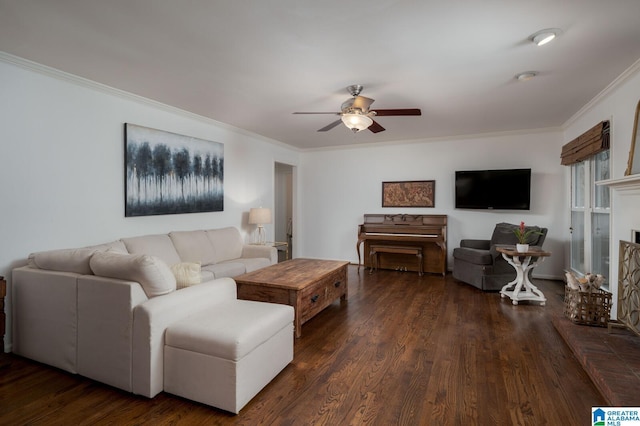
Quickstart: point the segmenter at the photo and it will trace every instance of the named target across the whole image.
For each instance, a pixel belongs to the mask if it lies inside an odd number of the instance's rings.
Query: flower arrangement
[[[527,244],[527,239],[532,235],[542,235],[542,232],[536,231],[532,229],[526,231],[525,227],[525,223],[521,220],[519,228],[514,229],[514,232],[518,240],[519,245],[520,244]]]

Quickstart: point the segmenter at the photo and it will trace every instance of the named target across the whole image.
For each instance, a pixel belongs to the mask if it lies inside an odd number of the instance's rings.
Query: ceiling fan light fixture
[[[339,115],[340,118],[317,130],[319,132],[326,132],[338,126],[342,123],[355,133],[368,129],[373,133],[378,133],[386,130],[379,123],[374,121],[371,117],[378,116],[421,116],[421,110],[417,108],[391,109],[378,109],[375,111],[370,110],[370,106],[376,100],[359,95],[363,88],[362,85],[353,85],[346,88],[353,97],[343,103],[339,112],[295,112],[292,114],[324,114]]]
[[[366,115],[355,113],[347,113],[342,115],[341,119],[344,124],[347,127],[355,133],[366,129],[373,124],[373,120]]]
[[[553,40],[559,35],[560,31],[559,29],[546,29],[537,32],[531,36],[531,41],[538,46],[541,46],[547,44]]]

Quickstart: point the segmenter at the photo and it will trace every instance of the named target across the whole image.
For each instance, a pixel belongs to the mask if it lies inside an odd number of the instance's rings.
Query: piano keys
[[[361,247],[364,242],[364,266],[371,268],[373,263],[370,254],[370,246],[384,244],[396,246],[418,246],[422,248],[423,255],[422,259],[424,272],[446,274],[447,266],[447,215],[371,214],[364,214],[364,223],[358,226],[358,240],[356,246],[359,268],[362,264]],[[399,270],[418,271],[415,256],[392,253],[380,253],[378,259],[378,268]]]

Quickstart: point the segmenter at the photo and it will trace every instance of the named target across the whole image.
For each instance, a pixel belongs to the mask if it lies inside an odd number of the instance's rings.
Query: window
[[[609,278],[609,262],[610,208],[609,188],[605,186],[599,186],[594,183],[601,180],[610,179],[610,155],[609,150],[605,150],[581,162],[571,164],[571,186],[572,190],[571,215],[571,269],[578,274],[597,273]]]

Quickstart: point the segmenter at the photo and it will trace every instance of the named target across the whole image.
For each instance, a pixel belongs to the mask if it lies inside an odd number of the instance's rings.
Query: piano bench
[[[416,246],[385,245],[370,245],[370,260],[371,266],[370,273],[377,269],[379,264],[379,259],[378,257],[380,253],[407,254],[416,256],[418,263],[418,272],[419,276],[423,276],[423,260],[422,247]]]

